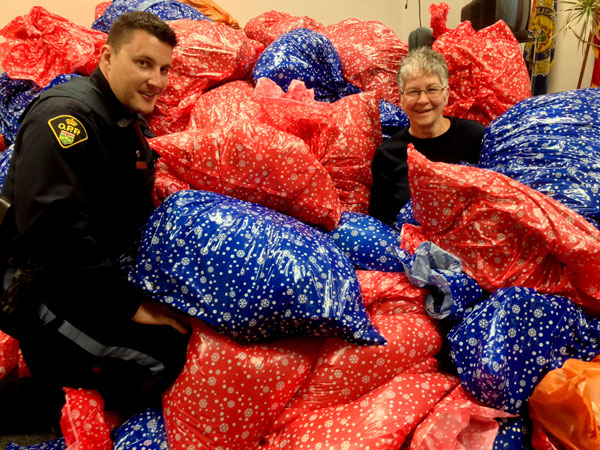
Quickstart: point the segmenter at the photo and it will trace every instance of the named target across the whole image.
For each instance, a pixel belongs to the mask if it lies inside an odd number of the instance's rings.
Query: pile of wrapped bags
[[[444,54],[449,65],[451,94],[446,114],[480,121],[486,128],[479,167],[430,162],[414,148],[408,149],[411,205],[391,228],[368,215],[373,153],[389,131],[409,123],[400,106],[395,74],[408,46],[382,23],[350,19],[331,25],[271,10],[252,19],[243,27],[213,1],[113,1],[98,4],[94,24],[86,29],[37,6],[0,30],[7,41],[0,43],[0,128],[4,150],[0,154],[0,184],[6,174],[20,115],[41,90],[94,70],[109,27],[124,11],[143,8],[169,21],[179,38],[169,85],[148,121],[157,136],[149,142],[159,154],[154,193],[156,208],[141,235],[139,252],[123,262],[129,281],[154,297],[194,318],[186,365],[175,383],[164,393],[162,410],[149,410],[122,423],[105,410],[97,392],[67,388],[61,427],[63,438],[30,448],[43,449],[371,449],[524,449],[599,448],[597,421],[600,339],[600,90],[586,89],[530,98],[529,77],[517,42],[503,21],[476,32],[467,21],[454,30],[446,29],[447,4],[431,6],[434,49]],[[0,376],[28,374],[14,339],[0,333]]]

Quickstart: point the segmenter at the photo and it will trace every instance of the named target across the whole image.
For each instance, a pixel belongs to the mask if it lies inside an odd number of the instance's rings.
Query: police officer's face
[[[134,30],[132,40],[122,45],[117,53],[110,45],[105,45],[102,49],[100,60],[100,67],[108,81],[112,90],[120,102],[130,110],[144,115],[152,112],[158,98],[167,86],[169,70],[171,66],[173,48],[168,44],[161,41],[154,36],[142,30]]]

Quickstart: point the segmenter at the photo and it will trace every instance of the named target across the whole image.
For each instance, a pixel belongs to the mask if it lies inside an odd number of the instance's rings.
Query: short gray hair
[[[422,74],[428,76],[438,76],[443,86],[448,86],[449,74],[447,65],[444,56],[428,47],[424,46],[412,50],[402,59],[400,67],[397,74],[396,80],[401,93],[404,89],[405,80],[417,74]]]

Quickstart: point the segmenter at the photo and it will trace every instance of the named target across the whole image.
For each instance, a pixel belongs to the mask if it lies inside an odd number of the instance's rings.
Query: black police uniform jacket
[[[39,299],[56,315],[84,328],[93,323],[107,327],[113,321],[130,320],[144,297],[143,293],[128,283],[118,265],[119,257],[130,250],[143,224],[153,208],[151,192],[154,174],[153,157],[146,141],[136,127],[143,119],[126,109],[114,95],[100,70],[96,69],[90,77],[79,77],[44,92],[27,110],[15,142],[15,152],[1,193],[13,201],[15,222],[19,235],[17,242],[17,259],[42,266]]]

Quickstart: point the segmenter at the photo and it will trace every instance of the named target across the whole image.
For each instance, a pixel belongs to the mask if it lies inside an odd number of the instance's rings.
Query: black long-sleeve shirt
[[[477,164],[481,150],[481,143],[485,128],[477,122],[464,119],[449,117],[451,124],[448,130],[443,134],[437,137],[426,139],[417,138],[411,135],[406,127],[391,137],[378,147],[375,153],[372,164],[373,186],[372,184],[369,214],[388,224],[392,224],[396,219],[400,210],[410,198],[407,157],[407,147],[409,143],[413,143],[415,149],[432,161],[451,163],[467,162],[473,164]]]

